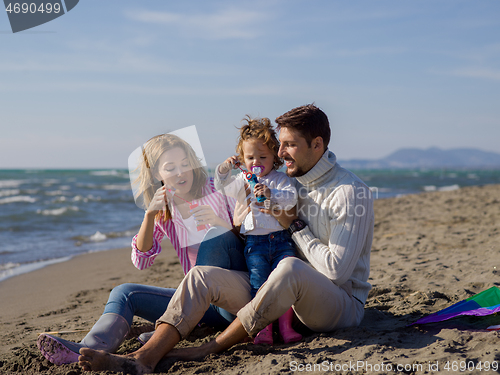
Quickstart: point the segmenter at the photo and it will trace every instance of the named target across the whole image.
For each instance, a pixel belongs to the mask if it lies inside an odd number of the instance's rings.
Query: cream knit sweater
[[[309,225],[298,232],[294,233],[293,238],[298,247],[300,255],[309,262],[317,270],[328,277],[336,284],[348,290],[352,288],[352,294],[364,303],[372,286],[368,282],[370,263],[370,251],[372,243],[374,225],[373,196],[367,185],[351,172],[340,167],[336,162],[336,156],[331,152],[327,150],[317,164],[306,174],[296,179],[296,187],[298,194],[298,216]]]

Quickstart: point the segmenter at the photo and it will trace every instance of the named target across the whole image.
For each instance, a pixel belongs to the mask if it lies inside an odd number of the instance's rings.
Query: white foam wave
[[[67,206],[69,207],[64,207],[56,209],[38,210],[37,209],[37,213],[46,216],[59,216],[64,214],[70,211],[79,211],[79,208],[75,206]]]
[[[131,189],[131,187],[129,183],[125,183],[127,184],[115,184],[105,185],[104,184],[103,189],[108,190],[127,190]]]
[[[30,203],[34,203],[36,200],[36,199],[30,196],[13,196],[1,199],[0,200],[0,204],[6,204],[22,202]]]
[[[94,242],[106,241],[107,237],[106,235],[101,233],[102,232],[97,231],[95,234],[90,236],[89,239]]]
[[[75,202],[79,202],[79,201],[83,202],[96,201],[101,201],[101,197],[98,196],[96,197],[92,195],[88,195],[87,197],[84,197],[80,195],[76,195],[72,200]]]
[[[54,196],[58,195],[60,196],[66,193],[62,190],[54,190],[52,191],[47,191],[46,190],[45,195],[50,196]]]
[[[448,186],[445,186],[438,188],[438,191],[452,191],[460,189],[460,186],[456,184]]]
[[[20,263],[7,262],[9,263],[1,264],[0,265],[0,271],[4,271],[7,270],[20,266]]]
[[[100,176],[109,176],[124,177],[128,178],[128,174],[117,170],[104,170],[100,171],[91,171],[90,173],[91,175]]]
[[[16,195],[20,193],[20,190],[18,189],[9,189],[11,190],[6,190],[0,191],[0,197],[10,196],[12,195]]]
[[[69,260],[71,257],[66,257],[62,258],[35,262],[27,264],[9,263],[5,264],[5,268],[0,267],[0,282],[10,277],[30,272],[44,267],[48,265],[58,263]]]
[[[44,179],[43,182],[42,186],[45,187],[49,187],[60,182],[58,179]]]
[[[27,182],[27,180],[0,180],[0,188],[16,188],[20,186],[22,184]]]
[[[428,185],[423,187],[423,190],[427,192],[436,191],[437,189],[438,188],[434,185]]]

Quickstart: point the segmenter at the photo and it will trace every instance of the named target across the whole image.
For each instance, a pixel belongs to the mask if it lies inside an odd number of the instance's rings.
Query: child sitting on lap
[[[268,118],[256,119],[246,118],[247,124],[240,128],[240,135],[236,150],[239,155],[230,157],[216,168],[214,186],[220,190],[224,189],[226,194],[234,196],[243,188],[248,180],[243,172],[235,176],[230,176],[231,169],[238,166],[242,161],[248,171],[254,173],[257,177],[258,181],[253,190],[254,196],[251,200],[250,211],[243,221],[240,232],[245,236],[245,248],[244,252],[250,279],[252,297],[254,297],[260,287],[267,279],[269,275],[282,259],[286,257],[295,256],[295,249],[293,241],[290,235],[273,216],[260,212],[261,206],[256,205],[257,197],[263,196],[269,200],[273,206],[277,206],[281,209],[288,210],[294,207],[297,202],[297,193],[290,178],[284,173],[276,171],[284,162],[278,157],[279,143]],[[302,337],[299,333],[295,332],[291,326],[293,315],[293,311],[291,307],[284,315],[279,318],[279,329],[285,343],[300,341]],[[259,344],[273,344],[272,323],[256,335],[254,343]]]

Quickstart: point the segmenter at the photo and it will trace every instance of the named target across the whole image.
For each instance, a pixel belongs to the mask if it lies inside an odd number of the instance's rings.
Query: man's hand
[[[275,206],[269,209],[263,208],[260,209],[261,212],[269,214],[273,216],[280,224],[282,226],[287,230],[291,224],[294,220],[298,218],[297,213],[296,206],[289,210],[283,210]],[[257,205],[261,206],[264,204],[258,202]]]

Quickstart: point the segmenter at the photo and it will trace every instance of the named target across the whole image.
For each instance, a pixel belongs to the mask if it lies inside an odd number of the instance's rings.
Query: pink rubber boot
[[[279,325],[279,329],[285,343],[290,343],[299,341],[302,339],[302,335],[293,330],[292,325],[293,314],[293,310],[290,306],[290,309],[278,319]]]
[[[272,324],[270,324],[267,326],[257,334],[254,340],[254,344],[261,344],[272,345],[273,343],[273,339]]]

